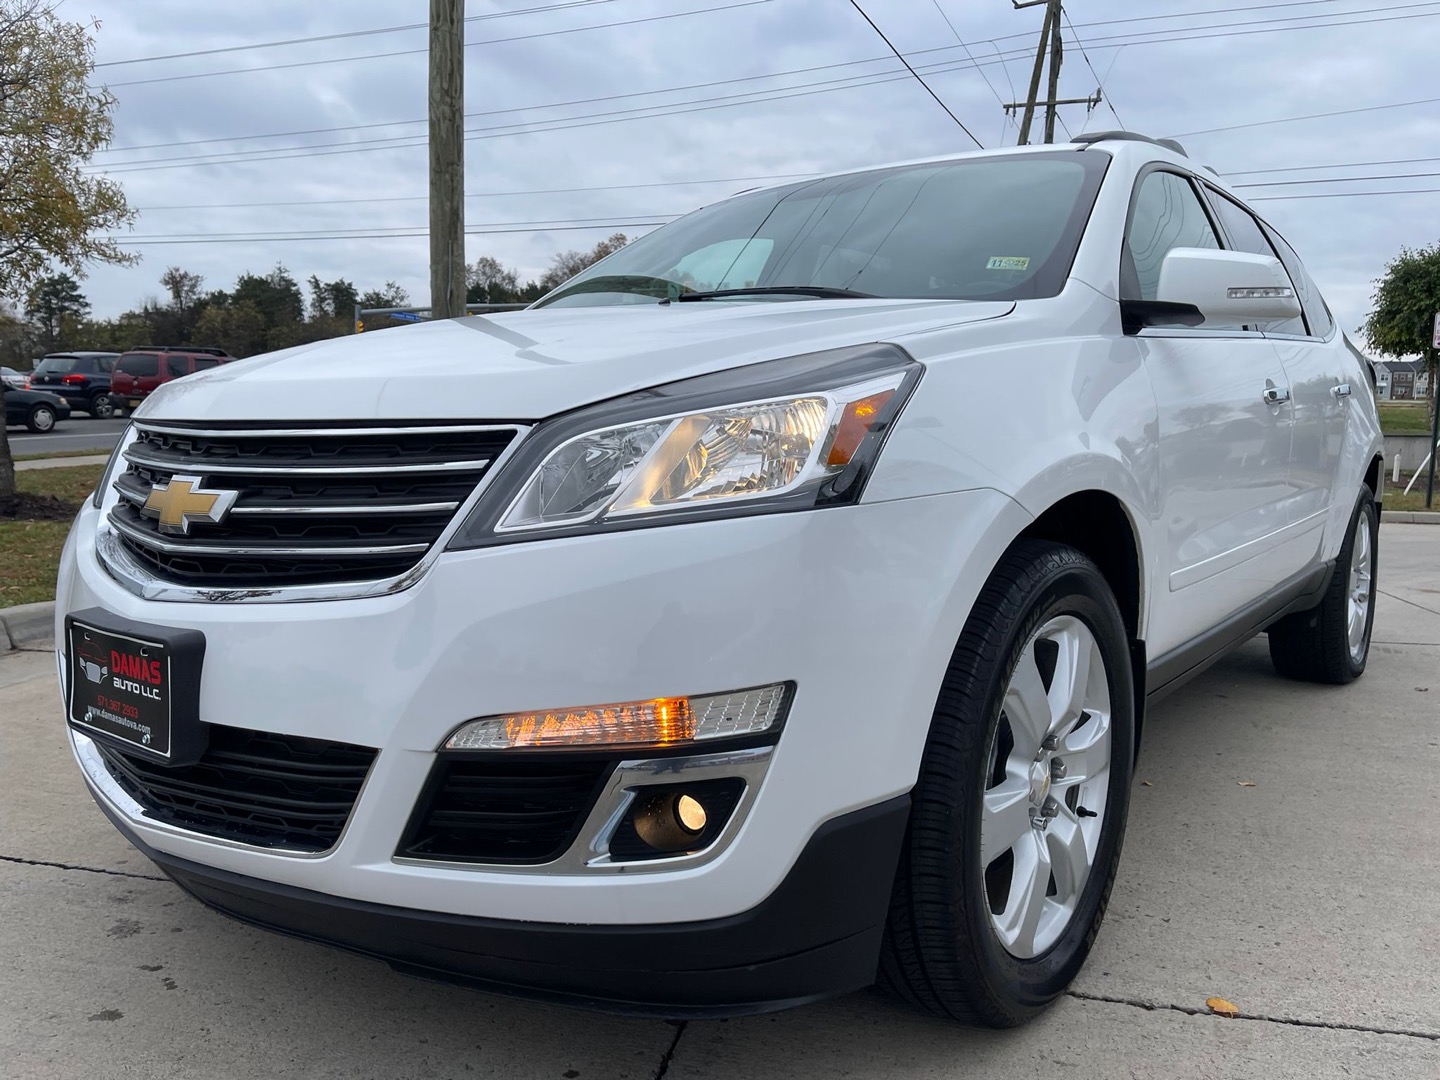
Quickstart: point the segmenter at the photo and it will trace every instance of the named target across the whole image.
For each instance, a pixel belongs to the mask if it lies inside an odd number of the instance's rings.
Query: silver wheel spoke
[[[1057,815],[1051,822],[1045,835],[1056,884],[1055,902],[1070,909],[1076,904],[1088,878],[1092,857],[1080,821],[1063,803]]]
[[[1358,662],[1364,659],[1368,646],[1367,638],[1373,569],[1373,547],[1368,519],[1363,514],[1356,526],[1352,541],[1346,606],[1347,638],[1352,660]]]
[[[1008,903],[1004,911],[995,917],[997,930],[1006,948],[1014,954],[1025,958],[1037,954],[1037,934],[1043,916],[1051,869],[1049,850],[1040,835],[1032,831],[1023,841],[1015,846],[1015,857]]]
[[[1110,719],[1109,713],[1094,712],[1089,715],[1086,721],[1066,735],[1057,746],[1057,756],[1064,764],[1066,771],[1065,778],[1056,781],[1055,786],[1060,789],[1103,777],[1109,772],[1111,756]]]
[[[1023,652],[1012,676],[1004,698],[1003,710],[1010,722],[1018,753],[1032,758],[1050,731],[1052,715],[1046,691],[1035,657],[1033,640]]]
[[[1033,829],[1031,818],[1028,784],[1008,780],[1004,784],[985,792],[983,816],[981,822],[981,868],[987,867],[997,858],[1010,850]]]
[[[1083,713],[1088,691],[1092,661],[1098,645],[1088,627],[1076,620],[1069,620],[1069,625],[1052,639],[1058,647],[1055,669],[1048,696],[1051,704],[1052,730],[1058,732],[1067,730],[1075,724]]]

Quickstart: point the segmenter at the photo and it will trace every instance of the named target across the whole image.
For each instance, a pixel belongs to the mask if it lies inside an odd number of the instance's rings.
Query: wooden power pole
[[[1089,98],[1058,99],[1059,80],[1063,57],[1061,25],[1063,13],[1062,0],[1011,0],[1014,7],[1019,9],[1046,4],[1046,14],[1037,50],[1027,98],[1024,103],[1013,102],[1003,105],[1007,114],[1023,110],[1018,146],[1029,144],[1036,111],[1042,104],[1045,108],[1045,143],[1053,143],[1059,106],[1084,104],[1092,109],[1101,103],[1100,89]],[[1041,78],[1044,72],[1047,50],[1050,58],[1048,96],[1045,100],[1038,100]]]
[[[465,314],[466,288],[464,233],[463,42],[464,0],[430,0],[429,75],[429,210],[431,305],[431,319],[451,318]]]

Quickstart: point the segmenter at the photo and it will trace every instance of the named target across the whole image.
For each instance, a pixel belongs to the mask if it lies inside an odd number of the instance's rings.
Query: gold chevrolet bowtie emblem
[[[142,509],[144,515],[158,519],[161,532],[183,535],[188,534],[191,524],[195,522],[221,523],[240,494],[235,491],[203,489],[203,477],[176,474],[167,483],[154,485]]]

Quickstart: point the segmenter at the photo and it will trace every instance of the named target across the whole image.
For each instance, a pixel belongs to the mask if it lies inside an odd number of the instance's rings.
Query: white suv
[[[202,902],[248,922],[381,957],[402,970],[523,994],[670,1016],[764,1011],[884,982],[921,1008],[998,1025],[1017,1024],[1055,999],[1085,961],[1115,879],[1145,705],[1262,630],[1281,675],[1344,684],[1365,669],[1372,612],[1382,445],[1369,376],[1287,243],[1177,147],[1119,132],[1055,147],[989,152],[862,170],[740,194],[664,227],[577,276],[523,313],[449,321],[303,346],[167,384],[144,403],[66,545],[59,581],[60,672],[75,757],[100,807],[135,845]]]

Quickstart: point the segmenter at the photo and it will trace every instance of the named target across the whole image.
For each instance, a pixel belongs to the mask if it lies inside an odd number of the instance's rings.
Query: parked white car
[[[0,383],[14,389],[26,389],[27,376],[16,369],[6,366],[0,366]]]
[[[198,899],[249,922],[384,958],[399,969],[505,991],[667,1016],[737,1013],[794,1005],[883,981],[924,1010],[1001,1026],[1023,1022],[1058,996],[1084,963],[1115,881],[1145,706],[1262,630],[1282,676],[1340,684],[1364,672],[1371,628],[1382,444],[1370,380],[1290,246],[1210,173],[1167,144],[1120,132],[1053,147],[985,152],[871,169],[744,193],[686,216],[610,256],[527,309],[309,345],[165,384],[142,406],[65,548],[58,589],[60,668],[74,754],[98,803],[125,836]]]

